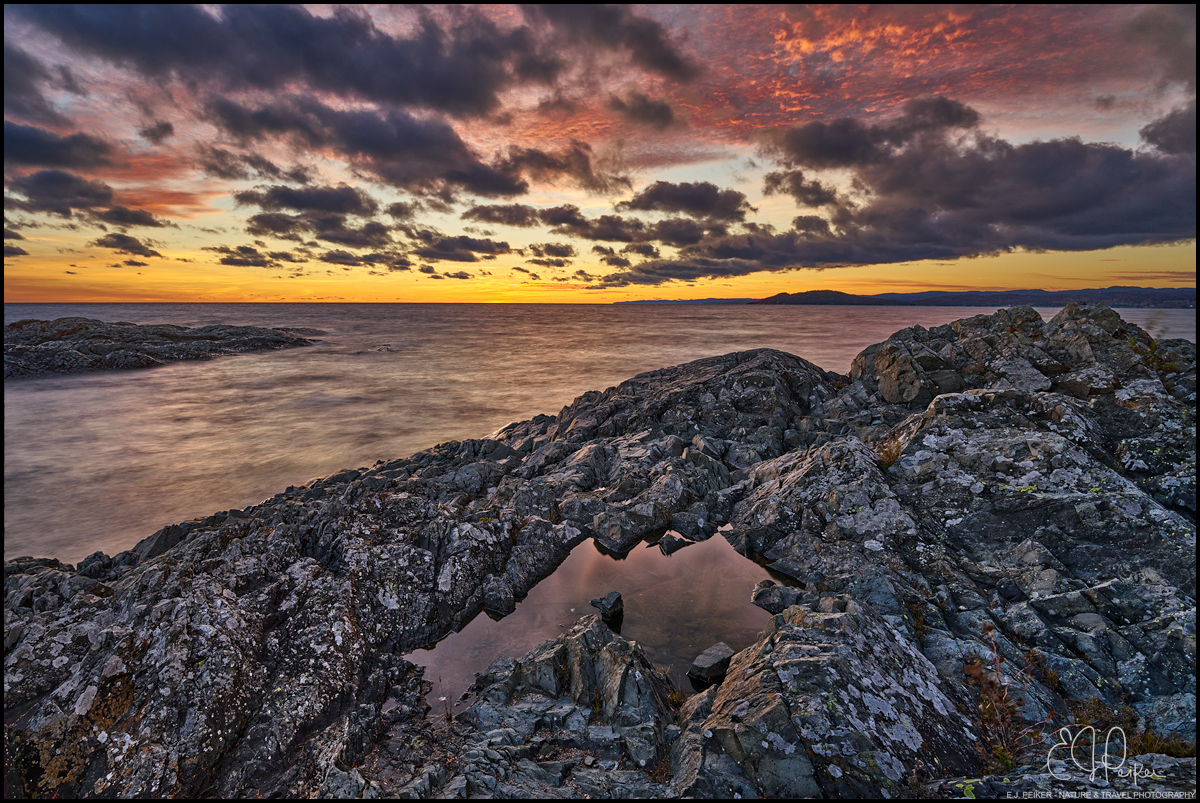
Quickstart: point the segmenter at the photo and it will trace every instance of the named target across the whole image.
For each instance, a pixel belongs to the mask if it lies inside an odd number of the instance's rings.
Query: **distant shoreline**
[[[728,304],[831,306],[914,306],[967,307],[1007,307],[1021,305],[1048,307],[1065,305],[1069,303],[1101,303],[1113,308],[1146,309],[1195,309],[1196,288],[1150,288],[1115,286],[1114,287],[1064,291],[1029,290],[948,292],[944,291],[929,291],[917,293],[889,293],[870,295],[858,295],[829,290],[820,290],[789,294],[782,293],[763,299],[719,298],[676,300],[649,300],[613,302],[617,304],[698,304],[705,305]]]

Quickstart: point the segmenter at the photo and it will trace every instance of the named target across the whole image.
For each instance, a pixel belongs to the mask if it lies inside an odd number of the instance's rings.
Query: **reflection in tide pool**
[[[621,635],[642,645],[652,664],[669,667],[677,683],[699,652],[722,640],[737,652],[753,643],[771,615],[751,603],[753,586],[770,576],[764,568],[738,554],[720,535],[665,556],[655,545],[639,544],[621,560],[600,552],[590,539],[579,545],[550,577],[537,584],[513,613],[498,622],[480,614],[458,633],[451,634],[429,650],[418,650],[405,657],[414,663],[426,667],[425,678],[434,684],[429,699],[436,712],[444,710],[441,695],[456,701],[455,710],[460,711],[473,701],[457,702],[465,690],[496,657],[507,655],[519,658],[542,642],[557,637],[582,616],[597,613],[589,601],[613,590],[623,595],[624,607]]]

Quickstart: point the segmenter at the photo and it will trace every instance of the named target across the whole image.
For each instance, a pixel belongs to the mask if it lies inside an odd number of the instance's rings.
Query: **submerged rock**
[[[298,347],[312,344],[302,335],[323,335],[323,331],[310,329],[288,329],[219,325],[191,328],[168,324],[140,325],[129,323],[110,323],[88,318],[70,317],[49,321],[26,319],[7,325],[4,330],[4,379],[14,378],[144,368],[176,361],[210,359],[214,356]]]
[[[947,794],[997,760],[994,724],[980,715],[980,704],[1001,696],[1011,732],[1050,734],[1121,706],[1150,731],[1195,738],[1195,348],[1180,341],[1157,342],[1106,308],[1072,305],[1047,323],[1025,307],[928,329],[913,326],[860,354],[847,378],[775,350],[746,351],[650,372],[479,440],[446,443],[407,458],[321,478],[253,506],[167,527],[119,556],[91,555],[76,568],[51,559],[17,558],[5,562],[5,696],[6,796],[431,796],[884,796],[932,784]],[[670,688],[639,650],[593,616],[522,658],[499,659],[477,682],[468,714],[444,725],[428,714],[421,671],[398,656],[429,646],[485,609],[504,615],[586,538],[620,553],[670,528],[688,541],[723,534],[738,550],[795,579],[804,589],[759,584],[753,600],[777,615],[755,645],[733,656],[724,682],[669,708]],[[1026,739],[1003,746],[1037,766],[1047,747]],[[1040,776],[1010,777],[987,789],[1041,790]],[[1171,765],[1175,777],[1195,772],[1186,762]]]

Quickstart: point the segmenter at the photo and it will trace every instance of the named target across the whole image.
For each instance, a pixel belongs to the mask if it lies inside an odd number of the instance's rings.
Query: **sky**
[[[746,6],[488,6],[6,5],[4,9],[4,290],[6,302],[266,301],[607,303],[626,300],[747,297],[827,288],[861,294],[931,290],[1196,286],[1196,6]]]

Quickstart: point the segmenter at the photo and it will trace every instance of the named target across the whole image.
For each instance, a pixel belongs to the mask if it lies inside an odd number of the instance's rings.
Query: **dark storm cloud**
[[[1197,140],[1196,111],[1196,103],[1194,99],[1184,107],[1176,109],[1159,119],[1142,128],[1139,133],[1145,141],[1164,153],[1173,154],[1188,154],[1195,155]]]
[[[25,239],[20,233],[6,227],[3,230],[3,239],[8,239],[23,240]]]
[[[148,247],[136,238],[129,235],[118,233],[111,233],[87,244],[91,246],[98,246],[112,249],[120,253],[124,253],[146,257],[162,257],[162,254]]]
[[[507,205],[476,205],[467,210],[461,215],[462,219],[475,220],[487,223],[520,227],[533,227],[539,223],[538,210],[531,206],[520,204],[509,204]]]
[[[978,113],[957,101],[942,97],[914,99],[905,103],[901,115],[879,124],[866,124],[855,118],[841,118],[829,122],[815,121],[770,133],[767,151],[788,167],[832,168],[853,167],[887,160],[895,150],[909,144],[922,135],[941,136],[947,129],[967,129],[975,127],[980,119]]]
[[[28,252],[19,246],[4,244],[4,257],[14,257],[28,255]]]
[[[392,243],[387,226],[375,221],[371,221],[358,228],[347,226],[344,217],[337,214],[306,218],[306,219],[316,239],[354,248],[380,248]]]
[[[512,148],[504,162],[504,168],[508,172],[530,176],[536,180],[554,181],[562,177],[568,178],[582,188],[593,193],[608,194],[631,188],[631,182],[627,176],[598,169],[593,159],[591,146],[573,139],[570,144],[558,152],[550,152],[538,149]]]
[[[105,210],[94,210],[90,213],[92,218],[117,226],[128,227],[138,226],[151,227],[161,227],[169,225],[173,225],[156,217],[151,213],[143,209],[135,209],[117,205]]]
[[[896,119],[873,124],[851,119],[801,125],[775,134],[771,155],[790,169],[803,188],[811,184],[797,169],[849,168],[854,198],[826,200],[829,216],[798,215],[785,233],[748,223],[743,233],[721,235],[709,230],[701,240],[684,246],[676,259],[652,260],[603,278],[603,287],[742,275],[759,270],[893,263],[929,259],[954,259],[1023,249],[1072,251],[1102,249],[1119,245],[1171,243],[1195,238],[1196,190],[1194,143],[1186,108],[1146,127],[1143,134],[1159,150],[1140,152],[1105,143],[1089,144],[1073,138],[1015,145],[974,130],[975,112],[950,100],[910,102]],[[793,194],[791,176],[770,180],[805,204],[807,191]]]
[[[657,222],[651,228],[648,234],[648,239],[657,240],[667,245],[678,247],[693,245],[701,241],[705,235],[720,235],[726,233],[726,228],[722,225],[703,225],[693,220],[681,218],[676,218]]]
[[[279,261],[261,253],[255,248],[251,246],[238,246],[234,247],[222,246],[213,246],[202,249],[222,254],[219,264],[242,267],[254,267],[271,268],[280,267]]]
[[[276,213],[262,213],[251,216],[247,222],[247,232],[256,236],[273,236],[278,238],[300,240],[300,233],[305,233],[311,230],[311,224],[303,217]]]
[[[231,4],[211,13],[198,6],[174,5],[113,6],[100,15],[87,6],[27,6],[19,10],[23,16],[78,49],[161,80],[174,75],[186,81],[212,81],[225,89],[278,90],[299,82],[324,92],[391,104],[420,106],[457,115],[480,115],[497,108],[499,93],[522,80],[543,81],[557,74],[552,60],[539,59],[527,27],[503,32],[476,11],[458,11],[444,28],[425,13],[409,37],[393,37],[378,29],[364,12],[341,7],[328,16],[316,16],[300,6]]]
[[[527,16],[544,18],[571,42],[609,49],[624,49],[633,62],[644,69],[678,81],[691,81],[699,75],[700,68],[681,54],[662,25],[652,20],[636,16],[630,6],[618,5],[585,4],[581,5],[528,5],[523,7]]]
[[[513,253],[507,242],[473,238],[465,235],[440,237],[434,239],[426,246],[414,249],[413,253],[430,261],[445,260],[443,261],[473,262],[478,261],[477,253],[492,257],[496,255]]]
[[[621,253],[632,253],[651,258],[656,258],[660,256],[658,249],[650,243],[643,243],[639,244],[630,244],[621,249]]]
[[[52,76],[41,62],[6,41],[4,45],[4,114],[42,122],[62,124],[67,121],[48,103],[38,84],[51,80]]]
[[[220,96],[211,100],[207,107],[208,119],[244,142],[280,136],[304,147],[333,149],[345,157],[356,169],[390,185],[415,191],[436,193],[458,188],[482,196],[507,196],[523,194],[529,187],[519,174],[520,166],[509,162],[489,167],[472,151],[447,122],[435,119],[420,119],[400,110],[336,110],[313,98],[294,95],[253,109]]]
[[[591,250],[594,253],[601,255],[601,262],[612,267],[623,268],[627,268],[631,266],[631,261],[623,257],[617,256],[614,249],[606,246],[594,245]]]
[[[623,119],[661,131],[683,123],[676,115],[673,108],[668,102],[656,99],[633,89],[625,99],[612,94],[605,103],[606,108],[618,114]]]
[[[169,121],[157,121],[152,124],[138,130],[140,135],[147,140],[157,145],[174,134],[174,127]]]
[[[342,250],[333,250],[320,255],[318,259],[326,263],[351,266],[359,266],[366,264],[364,259],[361,257]]]
[[[61,136],[50,131],[32,126],[4,121],[4,162],[11,165],[62,168],[88,169],[111,164],[112,146],[103,140],[83,133]]]
[[[310,234],[319,240],[353,248],[382,248],[392,243],[388,227],[376,221],[369,221],[357,228],[346,224],[346,215],[369,216],[378,211],[378,204],[362,190],[344,184],[336,186],[294,188],[286,186],[274,186],[236,193],[234,197],[239,204],[253,204],[270,211],[250,216],[246,232],[256,236],[273,236],[296,240],[302,232]],[[279,213],[280,209],[298,210],[301,214],[291,215]]]
[[[569,234],[583,239],[622,242],[633,242],[644,238],[647,226],[640,220],[614,215],[603,215],[593,220],[587,220],[580,213],[578,207],[569,204],[540,211],[539,216],[543,222],[554,227],[551,231],[558,234]]]
[[[426,108],[458,116],[479,116],[498,109],[502,93],[520,85],[551,85],[571,64],[564,54],[572,50],[622,52],[643,68],[677,80],[690,80],[698,69],[680,55],[660,23],[638,16],[626,6],[534,7],[525,12],[534,25],[500,28],[476,10],[454,8],[439,20],[422,10],[411,33],[393,36],[379,29],[363,11],[338,6],[330,15],[316,16],[301,6],[229,4],[212,11],[189,5],[109,6],[102,15],[89,5],[9,6],[9,13],[16,13],[79,50],[161,81],[174,76],[188,82],[209,82],[221,90],[251,89],[276,91],[301,84],[326,94],[354,97],[381,104]],[[30,88],[38,74],[29,67],[21,74]]]
[[[577,255],[574,246],[567,243],[547,243],[543,244],[533,244],[529,247],[535,256],[540,257],[563,258],[573,257]]]
[[[728,222],[743,221],[748,211],[755,211],[748,203],[744,194],[734,190],[722,190],[710,182],[687,182],[678,184],[662,181],[656,181],[629,200],[616,204],[617,210],[654,211],[680,213],[699,218],[706,218]]]
[[[1196,35],[1197,12],[1195,4],[1163,5],[1146,6],[1130,23],[1125,32],[1131,39],[1148,44],[1155,58],[1162,64],[1164,81],[1181,83],[1194,93],[1196,89],[1197,64]]]
[[[287,209],[302,211],[325,212],[344,215],[349,214],[368,217],[378,212],[378,204],[365,192],[345,184],[334,186],[311,186],[296,188],[280,185],[235,193],[234,197],[238,204],[255,204],[267,211],[276,211]]]
[[[417,202],[396,202],[389,205],[385,210],[388,215],[398,220],[409,220],[413,219],[417,211],[421,208],[421,204]]]
[[[801,170],[770,172],[764,176],[763,190],[765,195],[782,194],[791,195],[800,205],[812,207],[837,204],[837,196],[835,191],[816,180],[807,179]]]
[[[228,180],[247,180],[255,178],[265,178],[279,180],[286,180],[301,184],[308,183],[312,177],[306,168],[298,166],[285,170],[276,165],[268,159],[256,153],[234,153],[224,149],[202,145],[198,151],[196,166],[210,175]]]
[[[15,178],[10,183],[10,187],[24,196],[28,200],[6,199],[6,204],[30,212],[42,211],[70,218],[73,209],[88,209],[111,205],[114,193],[109,186],[101,182],[87,179],[66,171],[53,169],[39,171],[32,174]]]

